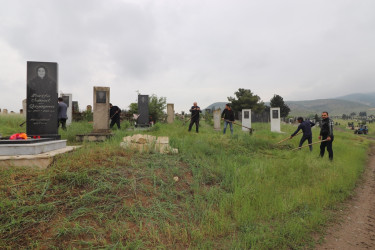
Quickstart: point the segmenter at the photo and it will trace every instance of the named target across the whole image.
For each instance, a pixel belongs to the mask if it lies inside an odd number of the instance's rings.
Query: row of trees
[[[243,109],[250,109],[256,113],[260,113],[264,111],[269,111],[271,107],[280,107],[280,117],[287,117],[290,111],[290,109],[284,101],[282,97],[276,94],[271,98],[270,102],[270,106],[266,106],[259,96],[254,94],[250,89],[239,88],[235,93],[235,97],[228,97],[228,101],[231,102],[234,111],[240,111]]]
[[[351,115],[344,114],[342,115],[342,119],[346,120],[347,119],[352,119],[357,116],[356,112],[352,112],[352,113],[349,114]],[[366,118],[367,116],[367,112],[363,111],[364,112],[359,112],[358,116],[361,118]]]

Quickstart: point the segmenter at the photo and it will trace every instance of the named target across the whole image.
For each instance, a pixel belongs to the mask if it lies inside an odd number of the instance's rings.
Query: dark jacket
[[[65,119],[69,118],[67,116],[67,105],[63,102],[59,102],[58,105],[58,119]]]
[[[232,109],[228,110],[230,109],[224,109],[221,115],[221,117],[225,119],[226,120],[230,121],[234,121],[235,120],[234,113]]]
[[[304,120],[306,121],[301,122],[297,129],[291,136],[295,136],[298,132],[298,131],[302,129],[304,137],[305,136],[310,136],[312,135],[311,128],[312,127],[316,124],[308,120]]]
[[[191,113],[191,120],[199,120],[200,116],[199,118],[199,114],[203,111],[201,111],[199,106],[192,106],[190,110],[189,110]],[[198,109],[200,110],[197,110]]]
[[[110,109],[110,118],[113,120],[118,120],[120,117],[121,109],[117,106],[112,106]]]
[[[321,127],[320,136],[323,136],[325,138],[329,136],[332,137],[333,135],[333,128],[334,122],[330,118],[326,118],[321,121]]]

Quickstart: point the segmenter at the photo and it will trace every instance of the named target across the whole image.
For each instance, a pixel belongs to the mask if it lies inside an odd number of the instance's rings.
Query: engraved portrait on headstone
[[[244,111],[244,117],[245,119],[249,119],[249,113],[251,112],[248,111]]]
[[[96,94],[96,103],[106,103],[106,91],[97,91]]]
[[[26,130],[28,135],[39,135],[41,136],[58,138],[57,119],[57,114],[58,80],[57,78],[58,74],[58,67],[57,63],[49,62],[33,62],[27,61],[27,89],[26,122]]]
[[[278,110],[272,110],[272,118],[274,119],[278,119],[279,118],[279,114]]]

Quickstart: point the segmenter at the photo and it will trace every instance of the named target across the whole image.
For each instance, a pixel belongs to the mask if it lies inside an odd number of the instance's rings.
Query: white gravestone
[[[270,112],[271,130],[273,132],[281,132],[280,127],[281,120],[280,115],[280,108],[278,107],[276,108],[270,108]]]
[[[242,112],[242,131],[247,131],[248,133],[249,129],[247,128],[251,128],[251,109],[243,109]]]
[[[174,104],[169,103],[168,105],[167,103],[167,123],[170,124],[174,122]]]
[[[213,113],[214,125],[214,129],[220,131],[221,129],[221,109],[217,109],[219,110],[214,110]]]
[[[70,125],[72,122],[72,94],[62,94],[61,97],[63,98],[63,102],[68,106],[67,113],[68,118],[66,122],[67,125]]]

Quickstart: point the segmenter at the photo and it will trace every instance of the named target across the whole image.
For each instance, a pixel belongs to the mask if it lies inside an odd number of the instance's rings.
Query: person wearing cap
[[[305,120],[305,122],[302,117],[298,117],[297,119],[300,124],[295,132],[291,135],[290,139],[296,135],[299,131],[300,130],[302,130],[303,134],[299,144],[299,147],[302,147],[303,144],[307,139],[309,144],[312,144],[312,134],[311,127],[312,127],[316,124],[309,120]],[[312,145],[309,145],[309,148],[311,152],[312,150]]]
[[[223,134],[227,133],[226,132],[226,130],[228,123],[230,126],[230,130],[232,135],[233,133],[233,125],[235,118],[233,110],[231,108],[230,103],[227,103],[224,110],[223,111],[221,115],[221,116],[224,121],[224,127]]]

